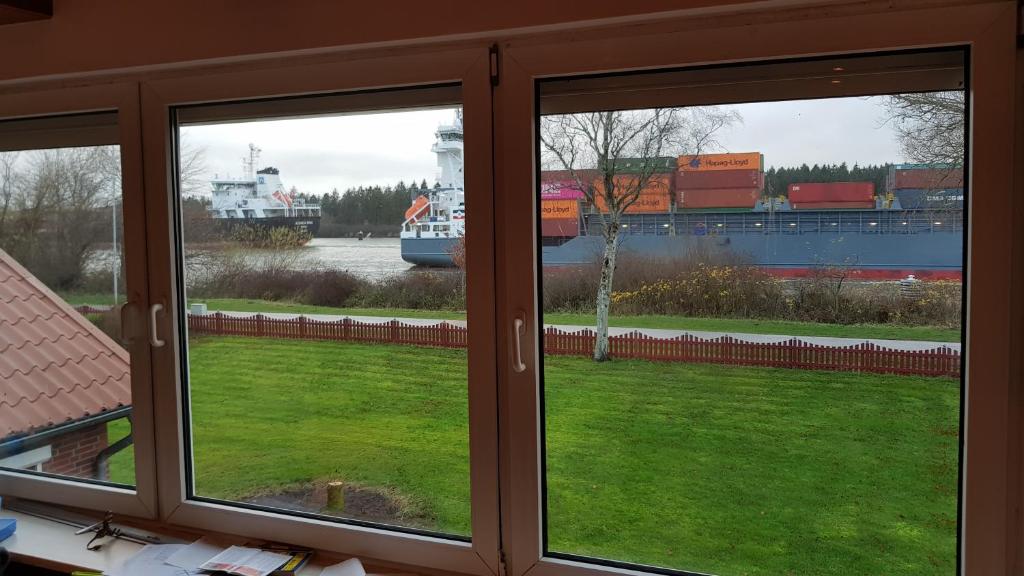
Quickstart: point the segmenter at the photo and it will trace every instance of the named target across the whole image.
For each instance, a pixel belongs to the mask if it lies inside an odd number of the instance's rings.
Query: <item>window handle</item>
[[[157,331],[157,314],[165,308],[162,303],[157,303],[150,306],[150,343],[153,347],[158,348],[164,346],[165,342],[164,340],[158,338]]]
[[[515,346],[514,356],[513,371],[517,373],[525,372],[526,366],[522,360],[521,337],[522,333],[525,332],[525,319],[518,317],[513,320],[514,336],[514,348]]]

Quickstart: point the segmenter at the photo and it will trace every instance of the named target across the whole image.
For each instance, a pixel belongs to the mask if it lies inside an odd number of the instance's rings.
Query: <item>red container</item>
[[[543,237],[574,237],[578,235],[579,227],[577,218],[569,219],[543,219],[541,223],[541,232]]]
[[[962,169],[940,169],[930,168],[926,169],[895,169],[894,189],[938,189],[963,188],[963,174]]]
[[[704,171],[688,171],[676,171],[675,182],[676,190],[687,189],[724,188],[754,188],[763,189],[763,173],[759,170],[726,170]]]
[[[872,209],[876,207],[875,201],[842,202],[809,202],[791,203],[792,208],[796,210],[830,210],[853,209]]]
[[[753,208],[760,196],[761,188],[716,188],[712,189],[693,189],[677,191],[677,205],[684,208]]]
[[[864,202],[873,201],[875,190],[874,182],[834,182],[830,183],[802,183],[788,185],[788,196],[791,203],[854,202]]]

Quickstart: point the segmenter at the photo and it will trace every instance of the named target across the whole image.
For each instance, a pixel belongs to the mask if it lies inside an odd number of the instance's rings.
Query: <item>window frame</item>
[[[1007,246],[1020,231],[1014,228],[1008,209],[1012,204],[1013,126],[1014,68],[1015,6],[1007,2],[918,10],[842,7],[822,12],[796,8],[789,11],[756,12],[634,23],[613,29],[596,27],[571,33],[539,34],[508,42],[502,54],[502,80],[495,97],[497,149],[496,225],[499,347],[512,351],[514,316],[528,319],[522,357],[528,369],[515,373],[510,357],[499,373],[502,462],[502,532],[511,575],[562,576],[650,573],[637,569],[549,557],[544,551],[542,400],[540,394],[537,281],[539,249],[535,221],[536,145],[537,81],[544,78],[775,60],[968,45],[971,107],[968,111],[971,222],[984,222],[985,226],[971,226],[966,244],[965,369],[962,402],[959,573],[982,574],[1006,573],[1013,554],[1007,536],[1014,533],[1015,486],[1010,484],[1010,425],[1012,342],[1017,333],[1008,316],[1013,266]],[[652,572],[683,573],[651,566]]]
[[[145,215],[145,199],[142,184],[142,157],[138,84],[122,82],[94,86],[0,91],[0,120],[12,119],[53,118],[84,113],[116,111],[118,123],[116,128],[121,157],[125,260],[124,271],[129,298],[124,313],[132,319],[125,325],[137,327],[137,332],[126,334],[130,359],[132,406],[132,429],[135,460],[135,489],[107,485],[91,480],[29,474],[0,470],[0,494],[45,501],[63,505],[107,510],[142,518],[155,518],[157,514],[156,461],[154,446],[153,406],[150,348],[146,332],[145,310],[149,307]],[[82,128],[86,134],[97,133],[96,129],[86,126]]]
[[[168,523],[258,538],[277,539],[286,532],[293,541],[318,549],[443,570],[482,575],[498,573],[497,433],[494,415],[496,401],[496,349],[492,338],[470,339],[468,366],[471,542],[244,508],[187,498],[186,477],[180,346],[182,339],[174,265],[178,256],[173,227],[174,159],[173,108],[187,105],[430,86],[461,83],[467,146],[466,177],[467,201],[473,204],[474,217],[466,226],[481,248],[467,252],[467,316],[473,333],[494,333],[493,235],[488,229],[493,216],[491,169],[491,122],[490,61],[486,45],[439,47],[398,55],[386,52],[336,56],[324,62],[305,60],[181,75],[142,83],[144,162],[150,236],[150,286],[154,302],[162,303],[167,311],[157,324],[168,345],[153,352],[161,520]]]

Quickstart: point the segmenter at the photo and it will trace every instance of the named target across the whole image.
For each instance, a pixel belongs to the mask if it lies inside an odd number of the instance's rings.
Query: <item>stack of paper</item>
[[[134,576],[142,574],[149,576],[194,576],[214,571],[219,571],[240,576],[267,576],[292,559],[291,555],[238,546],[226,547],[208,539],[203,538],[189,545],[149,545],[130,558],[118,569],[107,574],[110,576]]]

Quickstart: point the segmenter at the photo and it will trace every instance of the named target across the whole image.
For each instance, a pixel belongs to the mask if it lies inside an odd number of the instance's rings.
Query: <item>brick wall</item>
[[[98,479],[106,479],[108,470],[103,470],[100,478],[95,478],[93,467],[95,458],[99,452],[108,446],[107,425],[103,423],[79,430],[59,437],[51,444],[52,458],[41,466],[44,472],[83,478]]]

